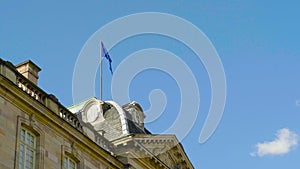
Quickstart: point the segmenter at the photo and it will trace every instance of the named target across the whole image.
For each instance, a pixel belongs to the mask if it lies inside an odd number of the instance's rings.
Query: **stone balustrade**
[[[76,115],[72,113],[58,102],[58,100],[54,95],[48,94],[41,89],[28,79],[18,72],[13,64],[7,61],[0,59],[0,74],[12,82],[18,87],[34,99],[48,108],[57,115],[72,126],[81,132],[83,132],[83,129],[81,124]]]
[[[84,128],[85,124],[81,124],[80,121],[75,114],[71,113],[68,109],[63,106],[54,95],[50,94],[48,94],[41,89],[17,71],[15,67],[12,63],[5,61],[0,58],[0,76],[2,76],[9,80],[27,94],[49,109],[62,119],[82,133],[86,135]],[[99,133],[95,132],[94,139],[93,139],[95,143],[99,145],[101,147],[110,152],[113,152],[114,148],[114,146],[107,140],[102,136]]]

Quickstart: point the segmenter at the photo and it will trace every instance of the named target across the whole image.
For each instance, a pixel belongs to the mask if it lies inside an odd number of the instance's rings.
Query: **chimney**
[[[38,77],[38,72],[41,71],[41,68],[40,68],[30,60],[28,60],[24,62],[17,65],[16,66],[17,71],[23,75],[25,77],[36,85],[38,85],[38,81],[39,75]]]

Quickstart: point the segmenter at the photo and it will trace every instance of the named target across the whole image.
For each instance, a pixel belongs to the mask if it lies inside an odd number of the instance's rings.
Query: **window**
[[[17,140],[15,150],[16,148],[15,154],[16,158],[15,169],[38,169],[43,168],[44,164],[44,150],[43,148],[45,144],[45,134],[43,130],[36,124],[38,124],[35,120],[34,114],[30,115],[28,119],[24,117],[18,116],[17,129]]]
[[[21,128],[20,134],[19,147],[19,169],[34,169],[35,167],[35,163],[36,145],[36,136],[32,133],[24,128]]]
[[[78,153],[77,147],[75,142],[70,142],[70,144],[64,145],[61,146],[61,156],[62,154],[61,160],[62,158],[61,165],[62,165],[61,168],[64,169],[80,169],[84,168],[83,165],[82,161],[84,160]]]
[[[68,157],[64,157],[63,164],[63,169],[76,169],[77,167],[76,166],[76,162],[72,159]]]

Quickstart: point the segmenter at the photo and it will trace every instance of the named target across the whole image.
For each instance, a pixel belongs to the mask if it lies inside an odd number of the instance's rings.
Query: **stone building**
[[[171,169],[189,169],[193,168],[182,146],[178,141],[175,135],[167,135],[153,134],[146,129],[144,125],[144,120],[145,116],[141,107],[138,103],[134,102],[121,106],[113,101],[102,101],[95,98],[91,98],[71,106],[67,108],[62,105],[54,95],[48,94],[38,87],[38,73],[41,69],[31,61],[27,61],[15,66],[11,62],[0,60],[0,169],[7,169],[101,169],[124,168]]]

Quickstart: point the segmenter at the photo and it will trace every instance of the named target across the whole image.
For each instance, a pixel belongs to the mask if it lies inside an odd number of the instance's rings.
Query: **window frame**
[[[67,158],[71,159],[75,164],[76,167],[74,168],[79,169],[83,169],[83,159],[78,153],[77,147],[75,142],[69,142],[69,144],[67,140],[67,143],[66,141],[64,146],[63,144],[61,147],[61,168],[64,169],[65,169],[64,164],[64,159]]]
[[[76,169],[78,168],[77,165],[76,159],[75,161],[72,157],[65,155],[63,159],[63,169]],[[74,168],[69,168],[73,166],[70,166],[70,164],[74,164]],[[65,164],[67,161],[67,166],[65,166]]]
[[[34,165],[33,169],[44,169],[44,157],[45,151],[44,153],[45,139],[45,134],[43,130],[39,127],[37,121],[36,123],[35,118],[33,114],[28,117],[18,116],[17,117],[17,124],[15,148],[15,152],[14,169],[19,169],[20,149],[21,136],[20,136],[22,129],[24,129],[28,132],[35,136],[35,142]]]
[[[27,164],[28,164],[27,157],[28,156],[27,152],[31,151],[32,153],[32,169],[34,169],[36,165],[37,148],[36,143],[37,138],[35,134],[26,128],[25,127],[21,127],[20,132],[19,138],[20,138],[18,143],[19,149],[18,154],[19,152],[19,156],[18,167],[20,168],[26,168]],[[31,146],[31,141],[30,139],[28,143],[28,137],[32,137],[34,139],[32,140],[33,142]],[[23,153],[22,153],[23,158],[21,160],[21,153],[22,149],[21,146],[23,146]],[[22,138],[22,133],[24,130],[24,141]],[[21,167],[19,166],[21,165],[23,166]],[[22,164],[21,163],[22,160]],[[30,160],[29,162],[31,162]]]

